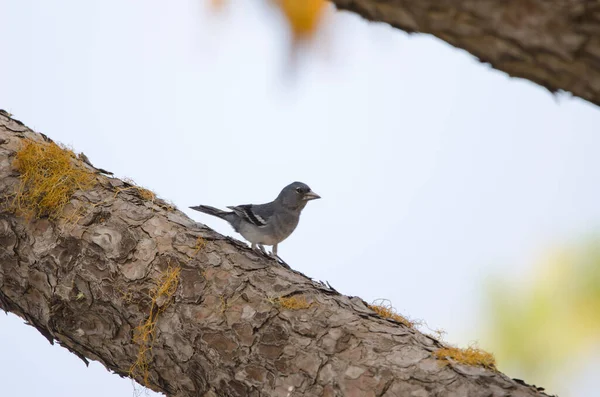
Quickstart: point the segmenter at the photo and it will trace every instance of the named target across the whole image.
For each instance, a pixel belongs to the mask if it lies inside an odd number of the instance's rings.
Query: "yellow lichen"
[[[139,345],[139,350],[135,362],[129,370],[129,374],[133,379],[137,376],[141,376],[145,386],[149,387],[149,367],[152,360],[152,349],[156,333],[156,326],[159,314],[165,311],[170,304],[179,284],[181,269],[179,266],[169,266],[155,281],[155,286],[150,291],[151,305],[148,317],[137,326],[134,331],[133,342]]]
[[[272,303],[273,303],[283,308],[291,310],[298,310],[310,308],[314,303],[314,302],[309,303],[304,296],[298,296],[294,295],[289,297],[279,297],[272,299]]]
[[[495,358],[492,354],[473,345],[466,348],[460,348],[452,346],[449,346],[439,349],[433,353],[436,358],[446,363],[451,360],[457,363],[474,366],[482,366],[489,369],[496,369],[496,363]]]
[[[229,308],[230,304],[228,304],[226,298],[222,295],[219,296],[220,304],[220,313],[223,313]]]
[[[445,336],[447,333],[446,331],[440,328],[435,329],[431,330],[431,334],[429,334],[429,336],[441,342],[442,341],[443,341]]]
[[[377,313],[380,317],[391,319],[400,323],[408,327],[413,328],[421,323],[420,321],[408,319],[408,318],[399,314],[391,304],[392,303],[387,300],[380,299],[373,302],[369,307],[369,308]]]
[[[188,262],[193,259],[198,252],[206,245],[206,242],[202,237],[198,236],[194,248],[194,250],[191,256],[188,256]]]
[[[143,200],[150,201],[154,201],[156,197],[156,194],[148,189],[141,187],[136,187],[139,195]]]
[[[132,186],[121,187],[123,188],[117,188],[115,192],[115,198],[120,192],[133,191],[138,196],[142,199],[146,201],[154,201],[157,197],[155,193],[143,187],[137,185],[133,179],[125,177],[127,178],[123,178],[123,182]]]
[[[123,178],[123,182],[131,186],[120,187],[115,189],[114,199],[121,193],[125,192],[129,192],[135,195],[144,201],[148,201],[151,204],[156,205],[167,211],[173,211],[175,208],[175,206],[171,204],[159,199],[155,193],[148,189],[141,186],[136,185],[135,181],[130,178]]]
[[[30,219],[43,217],[58,218],[64,208],[69,202],[76,190],[87,190],[95,185],[95,175],[83,166],[71,150],[51,142],[39,142],[31,140],[25,140],[21,148],[17,151],[13,165],[20,174],[20,183],[11,203],[11,209],[20,215]]]
[[[155,281],[155,285],[150,291],[149,296],[151,301],[149,313],[148,317],[135,328],[133,338],[134,343],[138,344],[139,348],[135,363],[131,367],[129,373],[130,377],[141,376],[146,387],[149,387],[149,370],[152,357],[152,348],[156,334],[156,326],[159,314],[165,311],[172,302],[172,298],[178,288],[181,272],[181,267],[169,265],[167,269],[159,275]],[[199,251],[206,245],[206,241],[201,237],[197,237],[193,249],[192,255],[188,255],[187,263],[192,260]],[[122,296],[125,301],[130,302],[134,299],[131,292],[122,292]]]

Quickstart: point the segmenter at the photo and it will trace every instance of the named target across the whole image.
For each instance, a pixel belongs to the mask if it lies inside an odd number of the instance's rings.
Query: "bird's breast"
[[[255,244],[272,245],[279,243],[278,237],[268,225],[260,227],[255,225],[248,222],[243,221],[240,225],[239,231],[238,232],[248,241]]]
[[[297,226],[299,222],[299,214],[295,214],[283,214],[282,216],[276,217],[273,220],[272,225],[274,232],[278,237],[280,242],[290,236]]]

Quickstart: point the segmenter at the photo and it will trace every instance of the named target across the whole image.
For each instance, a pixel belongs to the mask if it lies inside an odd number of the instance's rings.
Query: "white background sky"
[[[426,320],[430,327],[446,329],[448,341],[465,344],[478,338],[484,322],[481,310],[484,282],[492,274],[502,274],[518,285],[537,256],[553,246],[582,238],[600,225],[600,130],[600,109],[566,94],[557,98],[529,81],[513,79],[476,61],[472,56],[429,36],[405,34],[386,25],[369,23],[348,12],[337,13],[329,20],[325,40],[307,52],[295,76],[286,67],[289,44],[285,26],[276,11],[260,1],[233,1],[221,17],[210,16],[200,0],[160,1],[0,0],[0,106],[34,129],[87,154],[94,164],[148,187],[196,219],[227,235],[235,235],[225,222],[185,209],[194,204],[220,206],[271,201],[283,186],[297,179],[307,183],[324,198],[308,204],[297,231],[279,247],[281,256],[295,268],[316,279],[327,280],[340,291],[369,301],[387,297],[401,313]],[[89,368],[63,348],[49,346],[43,337],[14,316],[0,316],[0,396],[131,396],[132,385],[94,362]],[[565,395],[578,396],[590,395],[592,371],[587,378],[571,382]]]

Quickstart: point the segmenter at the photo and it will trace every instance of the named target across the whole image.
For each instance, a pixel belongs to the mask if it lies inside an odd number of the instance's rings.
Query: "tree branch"
[[[418,0],[333,0],[337,7],[355,12],[369,20],[384,22],[410,33],[415,32],[430,33],[454,46],[465,50],[497,69],[505,72],[511,76],[528,79],[554,92],[562,89],[600,106],[600,3],[596,0]]]
[[[128,376],[139,358],[140,343],[134,342],[135,329],[151,320],[155,326],[155,337],[150,339],[147,361],[148,367],[147,387],[171,396],[472,396],[546,396],[541,391],[489,369],[453,363],[445,365],[432,354],[442,345],[437,340],[403,324],[378,317],[360,298],[341,295],[297,272],[259,256],[242,243],[224,237],[122,181],[101,174],[88,163],[72,158],[95,175],[97,185],[89,190],[76,192],[56,220],[40,219],[29,221],[5,209],[20,182],[11,160],[25,139],[44,143],[44,138],[0,111],[0,196],[4,198],[0,221],[0,307],[27,320],[52,342],[57,341],[84,360],[96,360],[121,376]],[[302,297],[295,308],[286,308],[277,297]],[[144,384],[144,372],[133,372],[135,380]],[[167,282],[165,270],[181,269]]]

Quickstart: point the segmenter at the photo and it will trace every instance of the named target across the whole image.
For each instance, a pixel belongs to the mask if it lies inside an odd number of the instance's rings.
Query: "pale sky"
[[[297,231],[279,247],[279,253],[291,266],[316,279],[329,281],[340,292],[370,301],[387,297],[401,313],[446,330],[448,342],[464,344],[479,338],[484,280],[499,273],[518,284],[534,260],[553,246],[585,237],[600,226],[600,130],[600,108],[568,95],[554,96],[540,87],[491,69],[466,53],[427,35],[409,35],[382,24],[368,23],[352,13],[340,12],[331,17],[320,44],[306,51],[295,75],[286,67],[289,44],[283,20],[261,0],[231,2],[224,15],[208,15],[202,0],[157,1],[0,0],[1,75],[0,106],[34,129],[85,153],[95,165],[132,179],[174,203],[194,219],[241,240],[224,221],[186,209],[193,204],[220,206],[271,201],[290,181],[303,181],[324,198],[308,204]],[[61,347],[52,347],[36,331],[12,315],[0,317],[0,395],[32,397],[132,396],[132,384],[94,363],[89,368]],[[565,386],[569,396],[584,396],[586,391],[586,378]]]

